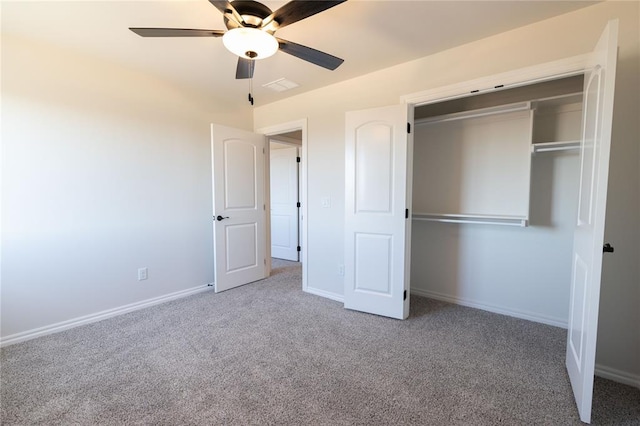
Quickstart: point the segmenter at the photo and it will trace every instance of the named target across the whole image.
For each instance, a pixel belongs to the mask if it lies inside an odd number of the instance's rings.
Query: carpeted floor
[[[500,315],[412,296],[410,318],[404,322],[346,310],[341,304],[301,292],[299,264],[275,260],[272,278],[218,294],[207,292],[1,349],[1,421],[3,425],[114,425],[137,424],[170,425],[268,424],[279,425],[565,425],[580,424],[564,366],[565,330]],[[640,390],[597,378],[595,388],[593,425],[640,425]]]

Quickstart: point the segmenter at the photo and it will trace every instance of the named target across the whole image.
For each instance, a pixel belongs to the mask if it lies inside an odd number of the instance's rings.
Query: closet
[[[573,240],[579,188],[579,142],[581,134],[583,75],[571,77],[416,107],[414,125],[411,256],[410,284],[412,293],[567,328],[571,277]]]
[[[614,251],[604,240],[604,235],[615,82],[618,23],[614,19],[607,24],[591,53],[403,96],[400,104],[345,113],[345,135],[344,308],[401,319],[408,319],[411,293],[568,328],[566,365],[582,421],[590,420],[603,252]]]

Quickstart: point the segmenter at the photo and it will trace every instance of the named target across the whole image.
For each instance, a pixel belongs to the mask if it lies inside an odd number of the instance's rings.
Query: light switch
[[[145,267],[138,269],[138,281],[145,280],[148,278],[148,269]]]

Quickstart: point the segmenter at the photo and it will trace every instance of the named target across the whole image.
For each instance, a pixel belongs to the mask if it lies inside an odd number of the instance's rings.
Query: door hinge
[[[405,219],[408,219],[409,217],[409,210],[407,209],[405,209]]]
[[[301,157],[297,156],[299,157],[296,157],[296,162],[299,163],[301,162]]]
[[[296,204],[297,208],[299,208],[301,207],[301,203],[299,202],[297,202],[297,206]]]
[[[408,121],[407,123],[407,133],[410,134],[411,132],[411,125]]]
[[[300,252],[301,252],[301,246],[297,246],[297,251]]]
[[[407,291],[405,290],[404,289],[403,300],[406,300],[407,298]]]

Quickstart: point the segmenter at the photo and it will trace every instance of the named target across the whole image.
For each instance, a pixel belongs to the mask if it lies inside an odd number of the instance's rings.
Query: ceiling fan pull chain
[[[254,104],[254,99],[252,96],[253,80],[251,77],[249,80],[250,85],[249,83],[249,87],[250,86],[249,90],[248,99],[251,105],[253,106]]]

